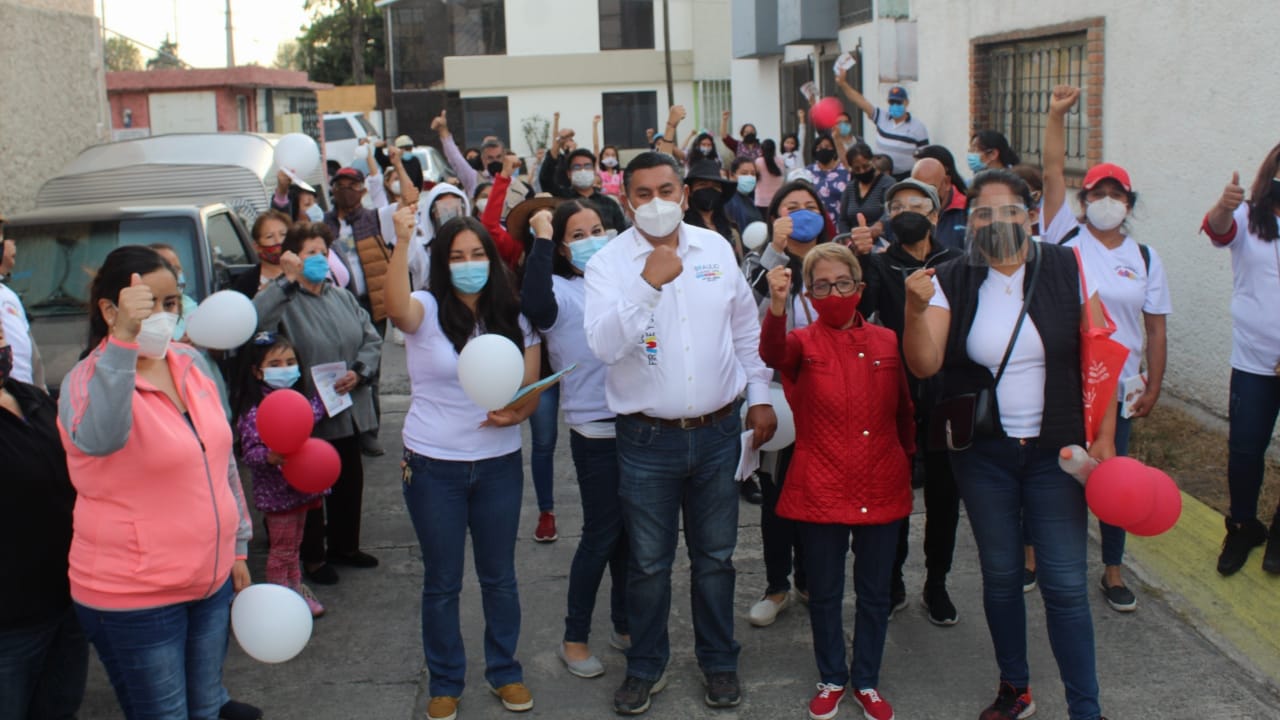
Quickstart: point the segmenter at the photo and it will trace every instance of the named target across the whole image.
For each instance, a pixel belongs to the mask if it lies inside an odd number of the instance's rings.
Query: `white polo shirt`
[[[1280,240],[1265,241],[1248,230],[1248,204],[1242,203],[1233,215],[1235,234],[1227,243],[1218,246],[1230,249],[1233,274],[1233,291],[1231,305],[1233,324],[1231,367],[1244,372],[1268,377],[1273,376],[1280,361],[1280,324],[1275,313],[1280,306]]]
[[[910,112],[900,121],[892,119],[886,109],[876,108],[873,119],[877,133],[877,149],[892,159],[894,174],[907,173],[911,172],[915,161],[914,154],[916,150],[929,144],[928,131],[925,125]]]
[[[30,329],[25,311],[19,298],[6,284],[0,282],[0,320],[3,324],[5,339],[12,348],[13,364],[11,375],[14,379],[30,384],[33,382],[33,370],[32,359],[33,351],[30,335]]]
[[[618,415],[637,413],[668,419],[690,418],[714,412],[734,401],[745,388],[749,405],[768,404],[770,372],[759,357],[760,326],[752,293],[740,271],[731,248],[718,233],[681,223],[677,251],[683,263],[683,273],[659,290],[652,287],[640,276],[653,247],[634,227],[624,232],[594,255],[586,270],[585,327],[590,350],[606,364],[606,397],[610,409]]]

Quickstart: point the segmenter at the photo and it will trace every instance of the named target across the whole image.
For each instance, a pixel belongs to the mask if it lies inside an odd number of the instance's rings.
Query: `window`
[[[510,136],[507,97],[489,97],[487,98],[466,98],[462,100],[465,143],[462,147],[480,147],[485,137],[495,136],[505,143]]]
[[[1042,145],[1050,98],[1055,85],[1068,84],[1082,88],[1081,100],[1066,118],[1066,161],[1068,171],[1082,172],[1087,168],[1091,129],[1087,109],[1090,101],[1091,83],[1102,79],[1090,77],[1086,50],[1091,41],[1086,31],[1070,34],[975,46],[976,57],[974,91],[979,102],[975,103],[975,129],[993,129],[1003,133],[1025,164],[1042,165]]]
[[[646,92],[619,92],[602,94],[603,124],[604,137],[603,144],[616,146],[620,148],[640,148],[648,146],[645,135],[646,129],[658,127],[658,102],[656,90]]]
[[[855,105],[846,98],[835,83],[834,74],[834,67],[837,56],[827,55],[818,60],[818,77],[822,85],[818,90],[823,97],[834,97],[840,101],[846,114],[850,117],[854,134],[865,141],[864,126],[865,114]],[[846,79],[853,88],[861,93],[863,86],[861,69],[862,65],[861,49],[856,49],[851,52],[855,60],[855,64],[846,74]]]
[[[718,129],[723,111],[732,109],[731,81],[727,79],[695,81],[695,88],[697,95],[695,106],[694,126],[709,128],[713,133]]]
[[[845,27],[870,22],[873,14],[873,0],[839,0],[839,27]]]
[[[453,0],[443,6],[447,10],[452,48],[447,56],[506,55],[506,32],[503,0]],[[419,36],[415,42],[423,43],[423,37]]]
[[[324,136],[326,142],[330,142],[353,139],[355,138],[355,133],[349,122],[345,117],[324,120]]]
[[[655,26],[653,0],[598,0],[600,31],[600,50],[641,49],[655,49]]]
[[[206,231],[211,254],[212,265],[215,269],[225,265],[244,265],[250,263],[240,236],[229,213],[219,213],[210,216],[207,220]]]
[[[503,0],[402,0],[386,8],[390,13],[391,81],[393,90],[428,90],[444,81],[444,58],[448,56],[506,55],[506,32]]]
[[[801,91],[802,86],[814,79],[812,66],[807,59],[795,62],[781,63],[779,67],[780,116],[782,135],[798,131],[797,109],[808,109],[808,103]],[[806,155],[812,149],[813,128],[809,128],[809,136],[802,141]],[[730,130],[736,135],[743,123],[739,123]]]
[[[236,97],[237,111],[237,123],[239,132],[246,132],[250,130],[249,118],[248,101],[246,96],[240,95]]]

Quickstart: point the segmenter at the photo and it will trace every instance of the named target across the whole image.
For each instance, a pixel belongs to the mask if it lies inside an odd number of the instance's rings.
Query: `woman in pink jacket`
[[[245,560],[251,528],[232,451],[232,432],[210,371],[193,348],[169,342],[182,305],[175,272],[152,248],[127,245],[110,252],[92,282],[88,355],[67,376],[59,403],[59,425],[72,483],[77,491],[69,565],[71,595],[82,627],[101,659],[127,718],[215,719],[228,698],[220,680],[227,646],[231,595],[251,582]]]

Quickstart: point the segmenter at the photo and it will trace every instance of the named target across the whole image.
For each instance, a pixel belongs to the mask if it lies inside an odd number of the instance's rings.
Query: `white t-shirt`
[[[1122,379],[1139,374],[1143,353],[1145,333],[1144,313],[1154,315],[1169,315],[1172,310],[1169,290],[1163,266],[1156,252],[1150,248],[1150,270],[1147,269],[1137,242],[1128,237],[1114,250],[1108,248],[1091,234],[1087,226],[1079,225],[1080,232],[1065,244],[1066,247],[1079,247],[1087,278],[1098,285],[1088,287],[1090,293],[1097,293],[1118,327],[1112,338],[1127,347],[1130,353],[1125,363]]]
[[[520,426],[480,428],[487,416],[486,410],[472,402],[464,392],[458,379],[458,353],[440,327],[436,300],[429,292],[419,291],[410,295],[423,306],[424,317],[416,333],[404,333],[412,398],[403,428],[403,445],[414,453],[437,459],[453,461],[475,461],[503,456],[521,449]],[[524,317],[519,317],[526,348],[540,341]]]
[[[3,324],[5,339],[12,348],[13,364],[11,376],[15,379],[30,385],[33,381],[32,347],[29,324],[23,307],[19,298],[7,285],[0,283],[0,320]]]
[[[606,366],[589,350],[584,326],[585,282],[582,277],[568,279],[558,275],[552,275],[552,286],[558,308],[556,320],[552,327],[543,332],[551,367],[556,372],[576,363],[577,368],[562,378],[560,405],[566,423],[576,429],[593,421],[614,417],[614,413],[608,409],[605,391]],[[589,437],[599,437],[602,431],[613,429],[595,425],[579,433]]]
[[[1264,376],[1273,376],[1280,359],[1280,324],[1277,320],[1277,310],[1280,306],[1280,240],[1264,241],[1248,230],[1248,205],[1242,204],[1233,214],[1237,232],[1223,247],[1230,249],[1233,273],[1233,292],[1231,306],[1233,324],[1232,367],[1241,371]]]
[[[351,225],[345,220],[339,219],[340,227],[337,239],[338,244],[341,248],[350,273],[350,290],[359,297],[367,294],[367,286],[356,244],[353,239],[353,231]]]

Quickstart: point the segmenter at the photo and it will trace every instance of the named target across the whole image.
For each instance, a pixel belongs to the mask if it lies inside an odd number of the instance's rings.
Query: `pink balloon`
[[[310,494],[321,492],[331,487],[336,481],[341,469],[341,460],[335,448],[325,441],[317,438],[307,438],[299,450],[286,456],[282,469],[286,481],[299,491]]]
[[[1182,506],[1182,496],[1178,487],[1171,477],[1159,469],[1147,467],[1148,475],[1155,491],[1155,501],[1153,510],[1147,518],[1125,528],[1127,532],[1141,536],[1153,536],[1161,534],[1172,528],[1180,517]]]
[[[838,116],[845,111],[841,102],[836,97],[825,97],[818,101],[811,109],[811,117],[815,126],[822,131],[836,125]]]
[[[301,394],[291,389],[282,389],[271,392],[259,405],[256,418],[258,432],[264,444],[272,450],[282,455],[288,455],[297,451],[310,436],[314,425],[314,413],[311,403]]]
[[[1113,457],[1099,464],[1089,476],[1085,488],[1087,504],[1100,521],[1120,527],[1126,528],[1149,517],[1155,508],[1155,484],[1148,468],[1138,461],[1127,457]]]

